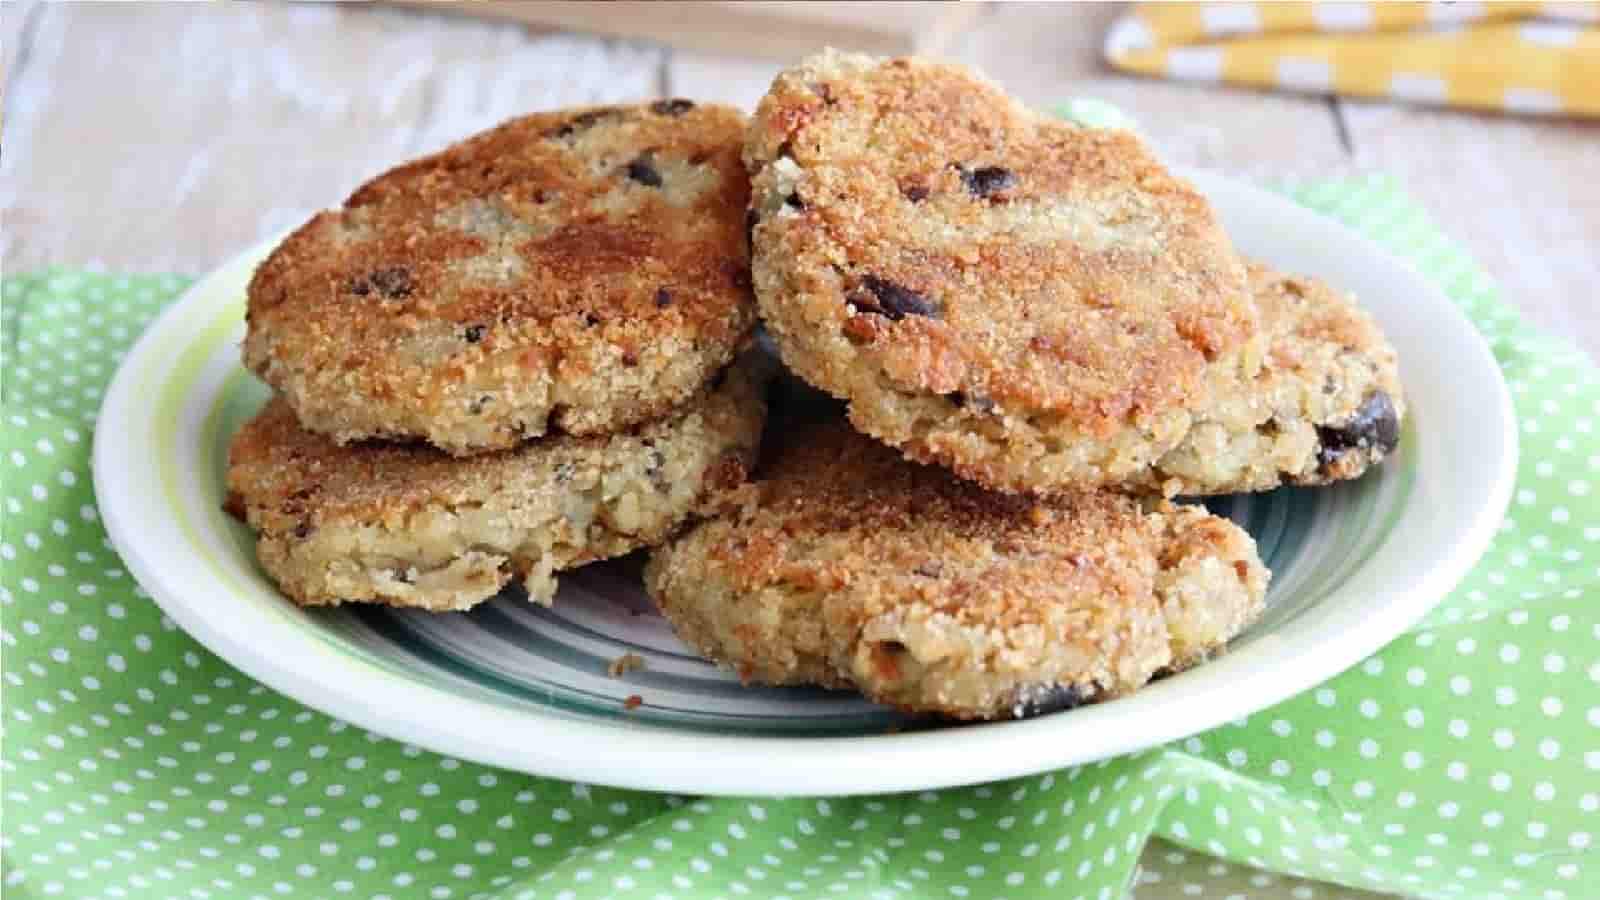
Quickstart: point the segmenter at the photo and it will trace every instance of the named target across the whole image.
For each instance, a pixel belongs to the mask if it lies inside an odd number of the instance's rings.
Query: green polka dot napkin
[[[1592,898],[1600,895],[1600,862],[1591,854],[1600,823],[1600,529],[1593,486],[1600,478],[1597,370],[1568,344],[1537,334],[1497,299],[1488,280],[1385,180],[1298,186],[1292,197],[1367,232],[1436,280],[1484,330],[1509,380],[1523,431],[1519,491],[1494,545],[1469,578],[1419,627],[1327,685],[1256,715],[1159,750],[1001,784],[932,793],[849,799],[701,799],[619,791],[484,769],[346,726],[253,683],[176,629],[129,578],[98,524],[87,460],[100,393],[125,347],[185,282],[171,277],[127,277],[53,271],[3,281],[3,525],[0,529],[3,677],[4,885],[8,896],[522,898],[631,897],[1118,898],[1131,886],[1142,845],[1153,835],[1228,861],[1356,887],[1442,898]]]

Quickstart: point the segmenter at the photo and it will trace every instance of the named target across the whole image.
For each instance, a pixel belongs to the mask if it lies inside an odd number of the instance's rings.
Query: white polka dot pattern
[[[1384,181],[1297,187],[1294,198],[1365,229],[1437,279],[1484,330],[1509,380],[1524,432],[1519,490],[1507,520],[1479,567],[1427,621],[1352,671],[1278,707],[1161,750],[1013,782],[935,793],[868,798],[703,800],[626,792],[488,770],[354,729],[264,689],[211,655],[168,622],[124,571],[100,527],[86,461],[100,392],[126,347],[183,282],[170,276],[121,278],[56,271],[4,281],[0,372],[3,406],[0,650],[4,652],[4,886],[27,896],[566,898],[595,897],[1121,897],[1130,881],[1140,896],[1162,883],[1183,896],[1347,898],[1356,890],[1486,898],[1581,899],[1600,874],[1588,856],[1600,819],[1600,524],[1593,487],[1600,478],[1597,372],[1574,349],[1523,327],[1482,275]],[[1152,833],[1181,847],[1151,854],[1134,878],[1141,852]],[[1346,885],[1349,889],[1286,881],[1276,873]]]

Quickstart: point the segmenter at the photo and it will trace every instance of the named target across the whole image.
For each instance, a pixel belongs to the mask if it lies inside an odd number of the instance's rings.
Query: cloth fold
[[[1126,71],[1176,79],[1533,114],[1600,117],[1600,1],[1560,3],[1498,2],[1139,3],[1115,22],[1103,49],[1110,64]]]
[[[1359,228],[1435,280],[1484,331],[1510,384],[1524,439],[1517,497],[1492,548],[1459,588],[1415,630],[1316,690],[1203,735],[1127,757],[982,787],[881,797],[694,799],[578,785],[465,763],[345,725],[252,682],[174,627],[129,577],[99,526],[88,463],[94,415],[116,361],[154,314],[188,282],[172,276],[118,276],[58,270],[0,280],[0,503],[0,650],[3,654],[3,881],[7,896],[519,898],[662,897],[1122,898],[1145,842],[1152,834],[1229,861],[1362,888],[1435,897],[1584,899],[1600,880],[1592,848],[1600,810],[1600,526],[1593,486],[1600,478],[1600,373],[1576,348],[1524,325],[1483,275],[1389,180],[1377,179],[1287,186],[1290,197]]]

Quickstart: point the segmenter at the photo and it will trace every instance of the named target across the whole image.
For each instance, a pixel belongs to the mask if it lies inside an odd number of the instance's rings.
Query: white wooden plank
[[[427,77],[427,96],[408,155],[429,151],[518,114],[575,105],[643,100],[660,96],[665,51],[653,45],[567,34],[532,32],[512,24],[482,22],[429,15],[394,15],[427,24],[428,56],[412,64]]]
[[[20,46],[30,20],[36,13],[39,3],[35,0],[19,0],[0,5],[0,96],[4,93],[7,87],[20,51]]]
[[[770,86],[772,79],[786,63],[735,55],[674,51],[670,56],[667,67],[666,88],[670,94],[729,104],[751,111]]]
[[[3,245],[8,269],[56,262],[138,270],[205,270],[236,250],[338,201],[360,181],[395,163],[513,115],[540,108],[656,95],[661,50],[565,35],[531,35],[522,27],[373,8],[294,7],[262,4],[182,5],[49,5],[42,15],[28,61],[8,100],[7,149],[0,163],[0,198],[11,211]],[[147,40],[166,49],[131,67],[122,52],[130,40]]]
[[[1600,277],[1600,137],[1593,123],[1487,115],[1366,102],[1346,103],[1347,120],[1359,167],[1395,174],[1448,234],[1460,241],[1498,282],[1506,299],[1518,305],[1536,324],[1574,339],[1593,356],[1600,356],[1600,303],[1595,299]]]
[[[877,53],[939,52],[962,24],[981,13],[985,3],[916,4],[870,0],[846,2],[797,2],[773,0],[759,3],[697,0],[662,3],[645,0],[614,0],[604,3],[575,3],[562,0],[518,0],[514,2],[482,2],[441,7],[449,11],[591,33],[654,40],[674,47],[713,53],[735,46],[744,54],[788,59],[825,44]],[[440,7],[428,0],[390,0],[407,5]]]

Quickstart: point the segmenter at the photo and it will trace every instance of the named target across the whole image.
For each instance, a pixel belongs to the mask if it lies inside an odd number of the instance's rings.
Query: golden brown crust
[[[1191,665],[1218,648],[1259,612],[1267,577],[1248,534],[1200,509],[1159,504],[1148,510],[1137,499],[1110,492],[1081,492],[1043,500],[987,492],[938,468],[906,462],[893,451],[835,421],[796,429],[723,515],[702,524],[657,552],[646,570],[647,587],[682,638],[751,681],[854,686],[875,699],[912,710],[966,718],[1004,717],[1126,693],[1161,671]]]
[[[738,156],[744,118],[733,108],[666,100],[655,104],[550,112],[519,118],[367,182],[337,211],[321,213],[286,239],[258,269],[250,285],[245,363],[285,395],[307,427],[344,441],[369,437],[422,437],[456,454],[510,446],[553,425],[573,434],[602,433],[660,416],[684,401],[733,356],[754,325],[744,220],[749,185]]]
[[[787,363],[810,382],[849,402],[856,426],[924,461],[939,462],[995,488],[1049,490],[1113,482],[1173,445],[1174,418],[1199,400],[1207,362],[1237,349],[1254,331],[1254,316],[1240,263],[1203,196],[1164,170],[1137,138],[1127,132],[1085,129],[1035,114],[961,68],[910,59],[883,61],[828,52],[779,75],[753,118],[744,156],[753,178],[754,272],[759,304]],[[1130,430],[1149,445],[1121,460],[1089,457],[1040,464],[1064,443],[1091,444],[1123,439]]]
[[[1318,485],[1358,477],[1387,457],[1399,443],[1406,407],[1395,351],[1371,317],[1351,297],[1316,279],[1284,274],[1260,263],[1251,263],[1248,272],[1261,323],[1260,353],[1222,360],[1210,367],[1210,401],[1194,412],[1193,423],[1178,446],[1166,453],[1135,483],[1170,494],[1194,495],[1268,490],[1283,484]]]
[[[285,400],[276,397],[234,437],[229,456],[229,502],[258,534],[258,558],[288,596],[304,605],[374,601],[439,610],[465,608],[493,595],[519,574],[536,600],[548,601],[557,571],[661,542],[702,504],[736,488],[753,462],[765,413],[763,387],[766,366],[753,359],[735,363],[718,385],[702,392],[674,416],[610,436],[556,436],[461,460],[422,444],[355,443],[343,446],[301,428]]]

